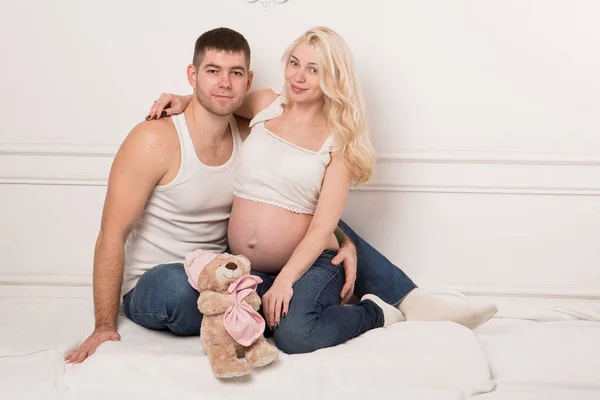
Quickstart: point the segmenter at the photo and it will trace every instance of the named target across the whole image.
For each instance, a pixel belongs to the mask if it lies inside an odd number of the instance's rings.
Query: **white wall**
[[[143,120],[153,100],[163,91],[189,93],[185,72],[193,52],[194,40],[204,31],[224,24],[243,33],[252,45],[256,88],[279,85],[281,70],[280,57],[284,47],[309,26],[325,24],[339,31],[353,49],[367,104],[375,144],[381,156],[373,182],[351,195],[344,218],[420,283],[446,283],[472,294],[504,293],[593,298],[600,295],[600,106],[600,85],[600,3],[593,1],[532,0],[476,1],[293,0],[267,7],[242,0],[197,1],[29,1],[0,3],[0,94],[0,222],[0,293],[18,293],[23,283],[89,285],[93,250],[112,155],[131,127]]]

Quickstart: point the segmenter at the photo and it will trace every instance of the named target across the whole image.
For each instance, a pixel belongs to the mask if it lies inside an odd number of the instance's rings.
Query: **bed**
[[[121,314],[118,319],[121,341],[106,343],[91,357],[80,365],[65,365],[63,358],[67,350],[85,338],[93,328],[93,309],[90,295],[67,297],[20,296],[18,290],[4,291],[0,300],[0,316],[3,328],[0,333],[0,392],[5,399],[172,399],[257,399],[289,397],[295,399],[363,399],[367,398],[504,400],[509,399],[600,399],[600,337],[599,308],[596,301],[582,302],[579,306],[561,309],[536,306],[528,308],[502,309],[495,318],[474,331],[450,322],[403,322],[384,329],[377,329],[342,345],[308,354],[291,356],[283,354],[275,364],[256,371],[252,376],[232,381],[220,381],[213,376],[198,337],[180,338],[165,332],[150,331],[133,324]]]

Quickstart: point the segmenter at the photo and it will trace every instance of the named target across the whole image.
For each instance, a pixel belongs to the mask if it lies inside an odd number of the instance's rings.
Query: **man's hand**
[[[84,361],[88,357],[94,354],[98,347],[103,343],[107,341],[120,341],[120,335],[113,329],[97,329],[77,348],[71,351],[70,353],[66,355],[65,360],[67,364],[72,363],[76,364]]]
[[[340,294],[342,305],[347,303],[353,295],[356,277],[357,275],[357,253],[356,248],[350,240],[345,240],[341,246],[336,256],[332,259],[331,263],[338,266],[341,262],[345,272],[345,283]]]

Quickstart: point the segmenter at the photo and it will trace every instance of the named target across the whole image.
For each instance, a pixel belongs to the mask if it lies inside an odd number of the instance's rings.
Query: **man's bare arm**
[[[128,236],[140,215],[151,191],[167,171],[164,150],[160,138],[165,122],[147,122],[139,125],[131,132],[123,143],[114,160],[109,177],[109,183],[102,218],[102,222],[95,249],[93,281],[96,328],[115,329],[118,311],[120,290],[122,282],[124,265],[124,247]]]
[[[123,276],[124,264],[125,243],[130,232],[137,220],[152,189],[164,177],[168,170],[169,150],[173,147],[166,144],[171,136],[164,132],[168,126],[168,122],[165,120],[142,123],[132,130],[121,146],[112,163],[102,217],[101,226],[95,248],[93,274],[93,286],[95,321],[95,331],[80,346],[69,353],[64,359],[68,362],[80,363],[94,353],[100,344],[108,340],[119,340],[116,326],[119,304],[119,298]]]

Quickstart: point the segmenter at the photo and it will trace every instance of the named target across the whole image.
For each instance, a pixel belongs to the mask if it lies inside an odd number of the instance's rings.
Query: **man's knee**
[[[183,265],[179,263],[173,264],[163,264],[152,268],[142,275],[137,283],[135,291],[140,291],[154,299],[159,299],[170,305],[174,306],[184,303],[197,302],[198,294],[189,283]]]
[[[178,263],[156,266],[144,273],[140,278],[134,290],[135,306],[138,312],[150,313],[164,317],[164,326],[178,335],[198,335],[202,316],[197,307],[198,293],[189,283],[183,265]]]

